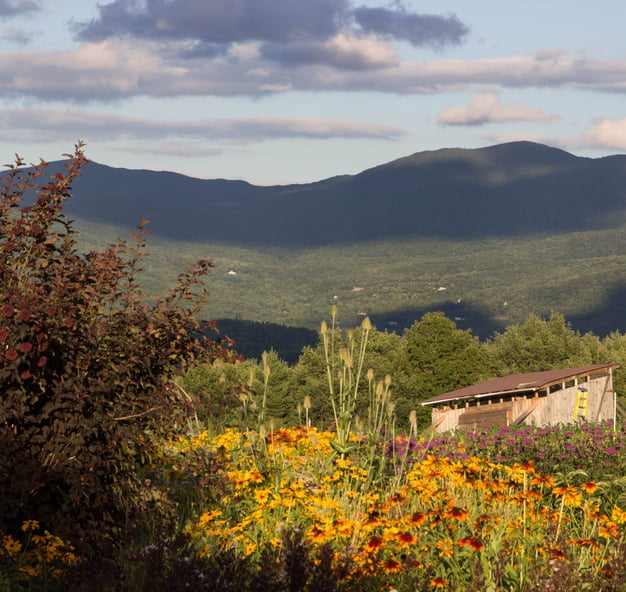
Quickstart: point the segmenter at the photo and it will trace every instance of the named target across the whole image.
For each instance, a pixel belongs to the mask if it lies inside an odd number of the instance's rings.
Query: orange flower
[[[387,573],[393,573],[398,572],[401,567],[401,566],[400,562],[399,562],[393,558],[389,558],[391,559],[386,560],[383,566],[384,571]]]
[[[550,555],[553,559],[558,559],[562,560],[566,558],[565,552],[562,549],[558,548],[551,548],[548,550]]]
[[[609,520],[605,520],[603,524],[599,526],[598,533],[600,537],[607,538],[617,538],[619,531],[618,527],[616,523]]]
[[[410,545],[414,543],[415,541],[415,536],[408,532],[402,532],[397,535],[399,540],[404,544]]]
[[[573,540],[569,541],[569,544],[571,544],[575,546],[584,547],[597,547],[599,546],[597,541],[593,539],[587,538],[583,538],[581,539]]]
[[[383,538],[378,536],[374,536],[369,540],[367,546],[371,549],[377,549],[383,545]]]
[[[554,481],[552,477],[547,475],[541,475],[535,474],[532,479],[531,482],[532,485],[545,485],[546,487],[550,487],[554,486]]]
[[[597,489],[598,485],[593,481],[589,481],[584,483],[579,487],[588,494],[593,494]]]
[[[442,515],[437,513],[432,513],[432,518],[430,522],[430,526],[432,527],[436,527],[443,523],[444,520]]]
[[[563,497],[563,502],[565,506],[574,507],[579,507],[582,502],[582,495],[579,490],[572,486],[561,486],[553,488],[552,493],[555,495]]]
[[[449,515],[454,518],[460,521],[465,521],[470,512],[464,508],[453,506],[449,511]]]
[[[434,578],[430,580],[430,585],[434,588],[442,589],[446,586],[448,582],[445,578]]]
[[[411,523],[416,526],[421,526],[425,521],[427,517],[425,513],[421,512],[416,512],[412,514],[411,519]]]
[[[445,538],[437,541],[436,546],[439,551],[439,556],[446,557],[451,557],[454,552],[454,545],[453,541],[449,538]]]
[[[478,516],[477,516],[474,522],[474,529],[479,529],[486,525],[493,520],[493,517],[487,514],[482,514]]]
[[[311,528],[309,535],[314,542],[326,542],[332,539],[333,535],[332,531],[323,529],[315,523]]]
[[[612,512],[611,517],[614,522],[618,524],[622,524],[626,523],[626,512],[619,507],[617,506],[613,508]]]
[[[524,461],[520,463],[515,463],[512,468],[512,473],[513,471],[512,478],[515,479],[519,477],[515,474],[520,472],[522,473],[526,473],[527,475],[535,473],[534,460],[527,460],[529,461]]]
[[[392,504],[403,504],[407,501],[407,497],[403,495],[399,494],[395,494],[390,500]]]
[[[484,545],[480,538],[473,536],[469,536],[459,540],[459,545],[462,547],[467,546],[471,547],[475,550],[478,551],[482,549]]]

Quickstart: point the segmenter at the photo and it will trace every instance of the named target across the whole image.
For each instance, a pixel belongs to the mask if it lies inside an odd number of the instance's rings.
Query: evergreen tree
[[[294,416],[297,412],[297,403],[289,394],[288,388],[289,384],[290,369],[287,363],[279,357],[274,349],[263,353],[261,363],[256,365],[256,374],[251,386],[256,406],[258,410],[257,415],[259,422],[263,423],[268,427],[270,423],[277,427],[284,427],[294,423]]]

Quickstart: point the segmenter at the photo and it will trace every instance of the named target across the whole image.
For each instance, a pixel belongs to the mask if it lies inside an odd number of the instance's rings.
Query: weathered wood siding
[[[595,422],[614,419],[615,394],[612,387],[612,376],[610,371],[556,385],[544,391],[521,393],[510,396],[496,396],[490,399],[486,397],[470,402],[459,402],[456,407],[432,408],[432,423],[435,431],[442,432],[460,429],[471,429],[487,426],[505,426],[515,424],[523,424],[541,426],[574,423],[578,421]],[[578,393],[580,388],[587,389],[586,417],[579,417],[578,403],[583,402]]]

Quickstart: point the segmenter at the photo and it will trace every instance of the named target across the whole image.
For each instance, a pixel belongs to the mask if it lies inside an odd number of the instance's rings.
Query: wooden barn
[[[497,378],[436,396],[422,401],[422,405],[432,407],[432,424],[435,431],[442,432],[459,429],[464,430],[490,426],[502,426],[526,424],[539,426],[615,420],[616,408],[616,395],[613,389],[612,372],[619,364],[598,364],[589,366],[511,375]]]

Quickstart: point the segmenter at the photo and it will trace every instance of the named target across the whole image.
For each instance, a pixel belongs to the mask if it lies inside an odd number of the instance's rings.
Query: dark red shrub
[[[145,245],[145,220],[129,242],[121,240],[102,251],[79,254],[71,221],[63,215],[63,202],[71,197],[71,184],[88,162],[79,143],[66,164],[66,172],[46,176],[46,162],[25,169],[19,157],[0,181],[0,487],[0,533],[13,531],[25,519],[39,519],[44,527],[84,548],[89,544],[99,545],[105,536],[115,533],[144,507],[136,470],[150,461],[154,438],[185,426],[187,408],[170,377],[198,359],[232,356],[221,343],[202,338],[197,317],[207,300],[202,281],[212,268],[210,260],[199,261],[179,276],[177,284],[164,298],[148,299],[139,288],[137,276]]]

